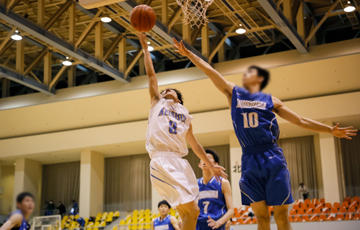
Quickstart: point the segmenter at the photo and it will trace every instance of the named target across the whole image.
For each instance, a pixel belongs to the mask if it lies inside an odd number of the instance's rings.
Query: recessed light
[[[112,21],[113,20],[109,17],[105,16],[103,18],[102,16],[100,20],[105,23],[108,23]]]
[[[239,28],[235,30],[237,31],[234,31],[238,34],[245,34],[246,33],[246,29],[242,27]]]
[[[356,7],[352,5],[350,1],[348,1],[344,8],[344,11],[348,13],[355,11],[356,8],[354,8]]]
[[[71,66],[72,65],[72,61],[68,58],[70,57],[66,57],[66,60],[65,60],[61,63],[65,66]]]
[[[17,41],[18,41],[22,40],[22,36],[20,34],[18,30],[15,30],[14,34],[12,36],[11,34],[11,39]]]

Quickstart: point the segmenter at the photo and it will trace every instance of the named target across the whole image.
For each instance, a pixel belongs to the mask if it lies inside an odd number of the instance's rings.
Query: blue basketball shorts
[[[254,202],[265,201],[268,206],[284,205],[293,203],[293,198],[291,192],[291,188],[290,177],[286,161],[281,148],[274,144],[266,146],[256,146],[243,148],[241,178],[239,183],[240,187],[242,202],[243,205],[249,205]]]
[[[212,230],[212,228],[208,226],[208,225],[207,221],[198,221],[196,226],[196,230]],[[225,230],[225,225],[222,226],[216,230]]]

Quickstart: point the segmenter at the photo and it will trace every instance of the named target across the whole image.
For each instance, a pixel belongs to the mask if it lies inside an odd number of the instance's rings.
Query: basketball
[[[130,16],[130,20],[132,25],[137,31],[142,32],[147,32],[151,30],[155,24],[156,22],[156,15],[154,11],[150,6],[143,4],[135,7],[132,11]]]

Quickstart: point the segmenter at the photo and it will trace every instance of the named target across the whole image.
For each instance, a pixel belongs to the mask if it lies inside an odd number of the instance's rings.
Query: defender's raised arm
[[[336,124],[336,125],[332,127],[328,125],[319,122],[311,119],[302,117],[297,114],[286,106],[284,105],[282,101],[275,97],[271,97],[273,98],[274,108],[274,112],[278,114],[281,117],[290,122],[303,128],[309,129],[318,132],[322,132],[329,133],[336,137],[340,138],[344,138],[349,140],[353,139],[350,137],[358,135],[357,134],[358,130],[353,128],[354,127],[339,127],[339,124]]]
[[[222,93],[226,95],[229,100],[231,100],[232,95],[232,91],[235,85],[234,83],[228,81],[216,70],[209,64],[193,53],[187,49],[184,45],[182,41],[178,42],[174,37],[173,42],[174,40],[174,45],[178,52],[179,53],[189,58],[193,64],[203,71],[211,80],[214,84]]]
[[[149,91],[151,99],[151,103],[154,104],[154,102],[157,102],[160,98],[159,90],[158,87],[158,83],[155,72],[150,54],[147,43],[146,34],[144,33],[139,33],[138,35],[140,43],[143,49],[145,66],[146,72],[149,79]]]

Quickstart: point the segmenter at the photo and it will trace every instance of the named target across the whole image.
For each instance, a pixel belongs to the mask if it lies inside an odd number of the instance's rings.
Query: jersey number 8
[[[177,123],[173,121],[170,120],[169,123],[169,133],[172,134],[177,134]]]
[[[251,113],[242,113],[243,117],[244,128],[255,128],[259,126],[258,113],[254,112],[249,112]]]

